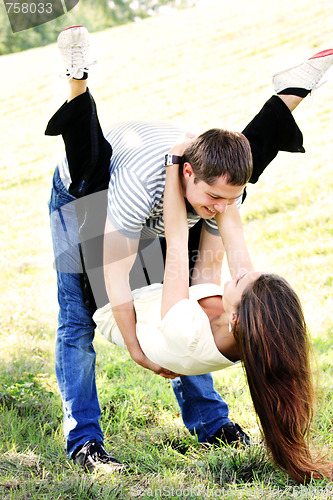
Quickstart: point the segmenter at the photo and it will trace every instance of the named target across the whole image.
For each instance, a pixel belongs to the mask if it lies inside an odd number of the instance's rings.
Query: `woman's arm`
[[[189,274],[188,251],[188,232],[187,215],[184,197],[179,172],[179,165],[176,164],[166,167],[166,180],[164,194],[164,220],[166,243],[166,257],[161,308],[162,319],[172,306],[184,299],[189,297]]]
[[[227,207],[229,208],[222,214],[218,213],[215,217],[225,249],[228,261],[229,268],[232,278],[236,277],[238,270],[242,267],[250,271],[254,269],[251,260],[246,244],[244,234],[241,218],[236,204],[235,203]]]

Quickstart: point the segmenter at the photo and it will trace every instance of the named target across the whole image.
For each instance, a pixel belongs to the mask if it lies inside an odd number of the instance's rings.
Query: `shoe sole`
[[[59,35],[64,32],[68,30],[70,30],[74,28],[85,28],[85,26],[81,25],[74,25],[76,26],[72,26],[64,29],[59,33]]]
[[[331,56],[333,55],[333,49],[328,49],[317,53],[306,61],[305,62],[315,59],[318,59]],[[291,70],[299,67],[303,65],[304,63],[303,61],[302,63],[295,65],[276,73],[272,75],[272,79],[273,78]]]
[[[333,55],[333,49],[328,49],[323,51],[322,51],[316,54],[309,59],[310,60],[319,58],[328,56]]]
[[[57,38],[57,44],[60,49],[61,47],[62,46],[58,45],[62,43],[62,40],[63,36],[62,35],[66,33],[66,31],[70,30],[83,28],[84,29],[83,33],[85,34],[83,35],[89,35],[88,31],[85,26],[81,25],[75,25],[77,26],[73,26],[66,28],[60,32]],[[72,43],[75,43],[75,39],[73,40],[72,38]],[[76,34],[76,38],[78,34],[78,32],[77,31]],[[67,44],[68,42],[70,40],[67,40]],[[75,38],[75,33],[74,36]],[[66,35],[65,36],[66,38]],[[72,36],[73,38],[73,35]]]

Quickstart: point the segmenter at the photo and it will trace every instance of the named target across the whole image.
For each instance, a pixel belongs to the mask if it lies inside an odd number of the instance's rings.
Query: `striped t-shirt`
[[[129,121],[115,124],[104,137],[110,142],[113,151],[110,164],[110,181],[108,189],[108,216],[113,226],[123,234],[131,238],[164,236],[163,208],[163,198],[165,182],[165,174],[164,157],[171,147],[184,138],[184,131],[170,124],[149,122]],[[67,189],[71,183],[67,160],[63,159],[59,164],[60,175]],[[205,227],[210,233],[219,234],[216,222],[212,220],[204,220]],[[189,227],[193,226],[200,218],[193,209],[188,211],[187,217]]]

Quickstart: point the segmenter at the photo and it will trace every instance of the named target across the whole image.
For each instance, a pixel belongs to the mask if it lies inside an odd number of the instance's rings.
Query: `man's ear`
[[[183,174],[185,179],[188,180],[195,176],[192,166],[189,162],[185,162],[183,166]]]

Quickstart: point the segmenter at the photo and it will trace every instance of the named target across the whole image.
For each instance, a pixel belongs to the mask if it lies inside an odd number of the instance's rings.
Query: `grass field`
[[[47,205],[56,157],[62,146],[60,140],[43,136],[47,120],[66,97],[66,83],[57,77],[62,67],[54,45],[0,58],[2,76],[1,83],[0,260],[1,325],[0,342],[0,499],[127,499],[131,498],[324,499],[333,497],[332,483],[318,482],[305,487],[297,484],[271,464],[261,444],[260,434],[244,375],[240,366],[214,374],[216,387],[230,406],[230,417],[243,426],[257,445],[248,450],[236,452],[199,445],[184,428],[169,383],[135,365],[126,353],[111,346],[101,338],[96,339],[98,388],[103,411],[102,422],[107,450],[131,467],[120,476],[84,475],[67,460],[62,433],[62,412],[54,371],[53,345],[57,311],[55,273],[53,269]],[[170,120],[196,132],[215,126],[241,130],[272,94],[270,74],[333,44],[332,27],[333,7],[323,0],[229,2],[221,0],[209,6],[187,10],[92,35],[94,51],[99,63],[91,70],[90,87],[98,104],[102,125],[124,119]],[[258,184],[250,187],[242,212],[247,240],[256,267],[283,274],[292,284],[301,298],[314,347],[318,399],[313,431],[314,446],[332,458],[333,382],[333,341],[332,298],[333,276],[332,220],[333,170],[332,165],[333,87],[332,78],[313,97],[307,98],[294,114],[304,134],[306,155],[281,153],[262,176]],[[72,18],[64,19],[64,27],[81,21]]]

